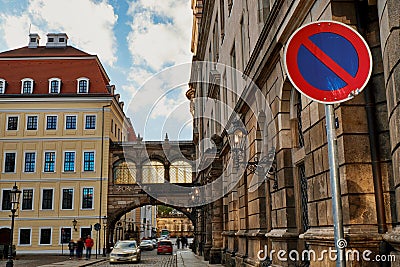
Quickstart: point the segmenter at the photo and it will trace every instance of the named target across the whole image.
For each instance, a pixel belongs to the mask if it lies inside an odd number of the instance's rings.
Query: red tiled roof
[[[11,50],[0,53],[0,58],[11,57],[45,57],[47,56],[56,57],[75,56],[73,57],[80,56],[91,56],[91,55],[76,48],[71,46],[69,46],[62,48],[47,48],[44,46],[40,46],[36,48],[32,48],[24,47]]]
[[[109,85],[109,79],[97,57],[86,53],[75,48],[69,46],[65,48],[47,48],[43,47],[35,48],[29,48],[25,47],[0,53],[0,79],[6,80],[7,84],[5,94],[21,94],[21,80],[24,78],[30,78],[34,80],[34,85],[33,94],[49,94],[49,78],[61,78],[61,94],[77,94],[77,79],[83,77],[89,78],[89,94],[110,94],[105,86]],[[53,58],[50,57],[69,57],[65,59]],[[35,57],[49,57],[45,59],[39,58],[35,59]],[[19,59],[11,59],[16,57]],[[80,58],[82,57],[90,57],[88,58]]]

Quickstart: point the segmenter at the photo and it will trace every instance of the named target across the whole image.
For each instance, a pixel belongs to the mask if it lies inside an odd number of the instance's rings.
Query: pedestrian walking
[[[180,248],[181,239],[179,236],[176,241],[177,247],[179,250]]]
[[[71,239],[68,244],[69,252],[70,250],[70,255],[69,259],[71,260],[74,256],[74,252],[76,248],[76,244],[73,239]]]
[[[89,260],[91,256],[91,251],[94,244],[94,242],[90,235],[88,235],[85,241],[86,253],[86,259]]]
[[[84,243],[81,238],[79,238],[76,244],[76,255],[78,259],[82,259],[83,251],[84,247]]]

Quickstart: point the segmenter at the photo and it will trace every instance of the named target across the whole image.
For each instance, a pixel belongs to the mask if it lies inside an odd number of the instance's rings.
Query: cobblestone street
[[[109,261],[104,261],[90,266],[102,267],[115,266],[122,266],[126,267],[135,266],[133,267],[152,266],[173,267],[177,266],[177,260],[176,253],[173,254],[175,255],[157,255],[156,249],[152,251],[142,251],[142,258],[140,263],[139,264],[135,263],[129,264],[131,263],[112,264],[111,265]]]

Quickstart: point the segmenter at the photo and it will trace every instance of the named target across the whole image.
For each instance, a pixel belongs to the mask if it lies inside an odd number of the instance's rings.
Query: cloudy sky
[[[170,81],[172,67],[191,61],[190,43],[192,19],[192,13],[189,0],[39,0],[0,0],[0,52],[28,45],[29,30],[33,33],[37,33],[42,37],[40,45],[45,45],[47,32],[66,32],[69,37],[69,44],[89,53],[98,55],[111,80],[121,95],[121,99],[126,103],[126,110],[134,124],[135,130],[141,134],[147,140],[158,140],[168,132],[170,139],[191,139],[189,104],[184,95],[187,85],[181,81],[188,81],[189,70],[179,69],[179,84]]]

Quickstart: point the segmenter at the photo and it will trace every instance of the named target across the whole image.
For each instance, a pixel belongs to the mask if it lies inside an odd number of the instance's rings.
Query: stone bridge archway
[[[143,179],[147,177],[158,176],[162,175],[165,180],[180,186],[190,187],[193,186],[193,174],[194,166],[190,165],[190,178],[187,170],[183,171],[174,166],[174,162],[181,162],[186,161],[191,164],[195,158],[195,145],[190,141],[170,142],[167,138],[163,141],[157,142],[156,141],[144,142],[140,140],[134,142],[110,143],[110,150],[107,204],[107,240],[113,240],[112,233],[113,233],[117,223],[123,215],[137,208],[147,205],[165,205],[176,209],[188,217],[195,226],[195,214],[196,210],[193,208],[179,207],[167,204],[148,195],[136,182],[139,179]],[[159,162],[158,171],[148,171],[147,169],[149,160]],[[175,179],[171,176],[182,176],[182,172],[185,177],[185,183],[177,183],[181,179]],[[151,182],[159,183],[162,188],[163,179],[151,179]]]

